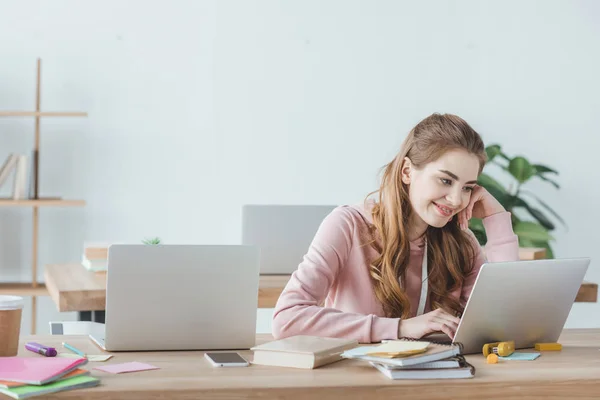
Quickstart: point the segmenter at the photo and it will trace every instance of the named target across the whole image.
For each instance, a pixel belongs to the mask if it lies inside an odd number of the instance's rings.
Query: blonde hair
[[[406,318],[410,316],[410,302],[398,279],[404,280],[410,254],[410,244],[408,238],[408,225],[409,217],[413,211],[409,200],[408,187],[401,181],[401,171],[405,157],[409,158],[414,166],[419,169],[428,163],[436,160],[445,152],[452,149],[462,149],[477,156],[480,162],[479,174],[486,162],[485,147],[479,134],[458,116],[447,114],[440,115],[436,113],[429,116],[417,124],[409,133],[395,158],[384,167],[380,188],[366,197],[379,194],[372,211],[373,224],[369,242],[379,255],[370,265],[370,273],[376,297],[382,305],[386,316]],[[472,263],[476,254],[471,236],[460,229],[456,217],[442,228],[428,227],[425,236],[427,243],[430,297],[432,309],[441,308],[455,315],[462,315],[463,309],[459,301],[449,297],[448,293],[461,286],[465,276],[472,268]]]

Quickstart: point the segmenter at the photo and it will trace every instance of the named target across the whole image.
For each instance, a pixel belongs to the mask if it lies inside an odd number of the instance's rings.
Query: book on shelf
[[[6,184],[12,172],[13,174],[12,194],[11,199],[14,200],[23,200],[31,198],[31,191],[27,188],[35,185],[35,170],[28,165],[27,156],[20,154],[11,153],[7,158],[0,169],[0,187]]]
[[[345,351],[358,345],[356,340],[300,335],[273,341],[253,347],[254,355],[253,364],[297,368],[312,369],[338,361],[342,360],[341,354]]]

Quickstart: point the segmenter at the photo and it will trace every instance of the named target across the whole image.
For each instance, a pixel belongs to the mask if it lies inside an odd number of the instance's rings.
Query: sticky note
[[[129,363],[114,364],[106,366],[99,367],[95,367],[94,369],[106,372],[117,374],[122,373],[143,371],[159,369],[158,367],[152,365],[139,362],[127,362]]]
[[[537,359],[540,355],[540,353],[514,353],[509,356],[498,357],[500,358],[498,359],[505,360],[520,360],[524,361],[526,360],[528,361]]]
[[[375,347],[366,354],[370,356],[383,357],[389,357],[391,358],[400,356],[404,356],[421,353],[426,351],[429,344],[429,342],[423,341],[390,341]]]

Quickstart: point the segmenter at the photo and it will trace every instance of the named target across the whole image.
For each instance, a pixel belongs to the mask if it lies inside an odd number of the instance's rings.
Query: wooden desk
[[[89,311],[104,310],[106,301],[106,275],[88,271],[79,264],[62,264],[60,265],[46,265],[45,270],[45,282],[49,293],[60,312],[77,311]],[[261,275],[259,285],[258,308],[270,308],[274,307],[279,296],[289,279],[290,275]],[[575,302],[597,302],[598,285],[584,281],[577,296]]]
[[[366,363],[354,360],[344,360],[313,370],[307,370],[253,365],[245,368],[212,368],[203,357],[203,352],[160,352],[116,353],[112,359],[103,363],[89,363],[86,367],[92,375],[101,379],[100,387],[63,392],[46,398],[110,399],[226,399],[341,399],[450,399],[473,398],[498,399],[598,398],[600,385],[600,329],[587,330],[565,330],[560,339],[564,349],[560,352],[545,352],[535,361],[506,361],[493,365],[486,364],[483,355],[469,355],[466,359],[476,367],[475,378],[439,381],[423,380],[395,381],[387,378]],[[90,355],[102,353],[88,338],[81,336],[30,336],[21,338],[20,356],[40,357],[24,349],[24,342],[34,341],[61,349],[61,342],[66,341]],[[130,361],[145,362],[162,368],[158,370],[115,375],[93,370],[94,367]],[[258,335],[257,343],[272,340],[268,335]],[[251,360],[251,351],[239,351],[243,356]]]

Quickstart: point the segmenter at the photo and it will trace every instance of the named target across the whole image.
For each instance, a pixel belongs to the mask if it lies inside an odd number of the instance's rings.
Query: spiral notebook
[[[419,368],[420,365],[434,364],[435,362],[416,365],[412,367],[399,367],[387,366],[373,362],[369,363],[384,375],[390,379],[396,380],[407,379],[460,379],[471,378],[475,376],[475,367],[469,363],[464,359],[458,359],[458,366],[450,368]]]
[[[375,350],[373,346],[361,346],[344,352],[341,356],[350,359],[356,359],[386,365],[403,367],[441,360],[457,356],[462,354],[463,346],[459,343],[450,344],[438,342],[429,342],[425,351],[417,354],[395,358],[371,356],[367,353],[371,353]],[[399,339],[400,342],[413,341],[412,339]],[[388,341],[387,344],[394,341]]]

